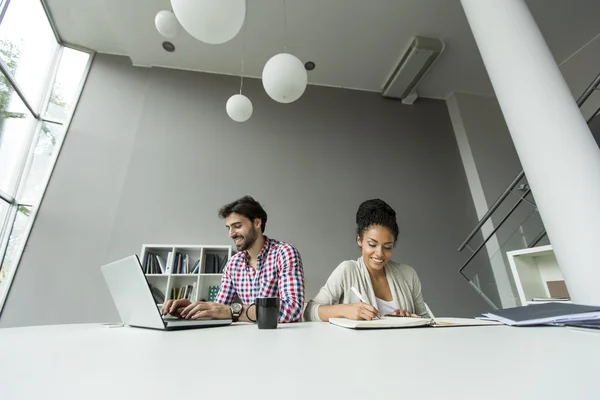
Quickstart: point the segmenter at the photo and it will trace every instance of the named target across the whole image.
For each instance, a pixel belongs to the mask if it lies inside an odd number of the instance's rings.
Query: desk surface
[[[354,331],[323,323],[300,323],[281,326],[276,330],[259,330],[254,326],[246,324],[196,330],[166,332],[132,328],[106,328],[96,324],[49,326],[0,329],[0,398],[13,400],[28,399],[127,399],[160,400],[237,398],[241,399],[308,398],[354,399],[397,398],[403,397],[453,399],[591,399],[599,396],[596,386],[600,371],[600,334],[561,328],[512,328],[501,326],[457,328],[423,328],[368,331]]]

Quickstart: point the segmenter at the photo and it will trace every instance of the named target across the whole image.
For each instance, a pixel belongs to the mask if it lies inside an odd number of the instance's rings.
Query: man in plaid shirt
[[[267,219],[267,214],[259,203],[248,195],[234,202],[223,206],[219,212],[219,216],[225,219],[227,229],[239,252],[230,259],[223,272],[220,289],[215,303],[203,302],[192,303],[185,299],[166,302],[162,312],[180,316],[187,319],[206,318],[256,321],[256,307],[252,306],[257,297],[279,297],[281,302],[279,322],[298,322],[302,317],[304,298],[304,280],[302,262],[299,252],[290,244],[278,241],[264,236]],[[237,296],[241,300],[242,306],[232,304]]]

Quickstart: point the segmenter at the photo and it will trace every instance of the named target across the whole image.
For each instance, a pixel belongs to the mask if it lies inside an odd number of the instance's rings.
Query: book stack
[[[150,253],[147,253],[144,265],[144,274],[162,274],[166,273],[167,263],[164,258],[157,254],[148,252]]]
[[[186,299],[192,301],[196,298],[196,283],[194,282],[193,284],[180,287],[173,287],[171,290],[171,294],[170,298],[175,300],[180,299]]]
[[[175,255],[175,259],[173,269],[173,273],[176,274],[187,274],[191,273],[191,269],[189,263],[189,255],[187,254],[177,252]]]

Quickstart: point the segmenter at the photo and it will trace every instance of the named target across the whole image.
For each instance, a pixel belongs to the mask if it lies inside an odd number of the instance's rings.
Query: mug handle
[[[249,311],[251,307],[255,306],[256,308],[256,303],[252,303],[246,310],[245,314],[247,319],[252,322],[255,323],[256,323],[256,320],[252,320],[249,316],[248,310]]]

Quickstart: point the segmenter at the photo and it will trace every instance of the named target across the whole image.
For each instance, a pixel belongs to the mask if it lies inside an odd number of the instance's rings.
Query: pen
[[[354,293],[359,299],[363,303],[371,305],[360,293],[355,287],[351,287],[351,289]],[[379,319],[381,318],[377,315],[376,318]]]

